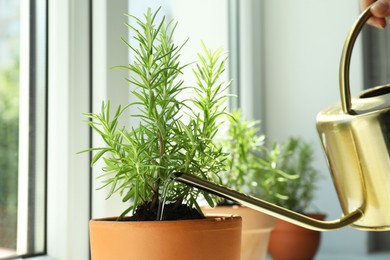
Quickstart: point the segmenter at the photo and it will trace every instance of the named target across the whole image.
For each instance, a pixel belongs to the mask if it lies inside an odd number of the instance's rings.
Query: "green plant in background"
[[[18,166],[18,144],[19,122],[19,89],[18,85],[19,79],[19,75],[18,64],[15,65],[3,68],[0,72],[0,217],[0,247],[15,248],[16,247],[17,209]]]
[[[229,154],[228,161],[228,170],[224,173],[223,180],[224,184],[236,190],[247,192],[251,195],[290,209],[295,211],[302,212],[307,209],[312,201],[314,194],[315,183],[319,175],[318,171],[312,166],[313,156],[312,147],[302,139],[298,138],[289,138],[286,144],[273,143],[269,149],[265,144],[265,135],[260,132],[260,122],[248,120],[242,117],[240,111],[235,111],[229,119],[227,138],[223,141],[225,152]]]
[[[228,155],[228,169],[223,175],[223,180],[224,184],[237,191],[243,192],[248,185],[249,177],[252,173],[254,171],[262,167],[259,155],[263,153],[266,149],[264,145],[265,141],[265,136],[261,134],[258,127],[259,123],[258,121],[254,121],[244,120],[241,115],[241,111],[237,110],[228,117],[228,125],[226,134],[222,141],[222,143],[224,150]]]
[[[199,61],[193,71],[197,81],[197,87],[186,87],[180,78],[184,66],[179,61],[182,46],[176,46],[172,39],[177,24],[165,23],[165,17],[155,26],[158,10],[154,13],[149,9],[145,15],[143,21],[133,16],[129,16],[137,22],[137,27],[127,24],[128,28],[135,33],[134,39],[136,43],[132,45],[123,40],[135,56],[134,61],[127,66],[119,66],[130,71],[129,82],[136,87],[131,93],[137,98],[135,102],[116,109],[114,115],[110,116],[110,102],[102,104],[101,112],[86,115],[92,119],[89,123],[93,130],[101,136],[107,146],[88,149],[95,152],[92,163],[103,160],[105,165],[102,173],[99,177],[103,182],[103,187],[110,186],[109,196],[118,192],[122,197],[124,202],[132,203],[126,211],[122,213],[121,218],[131,211],[142,220],[161,218],[161,209],[169,205],[174,210],[180,210],[184,204],[190,209],[195,208],[200,212],[197,199],[201,193],[213,207],[213,197],[200,191],[171,181],[174,172],[179,171],[191,172],[202,178],[220,182],[218,173],[224,170],[226,155],[215,143],[214,139],[219,127],[219,118],[225,114],[226,95],[224,94],[228,84],[221,82],[220,77],[224,70],[226,60],[222,56],[222,50],[210,51],[203,44],[203,54],[199,54]],[[118,121],[123,112],[130,107],[134,107],[139,112],[133,116],[139,119],[138,125],[131,127],[120,127]],[[189,90],[195,92],[194,96],[181,100],[179,96]],[[164,219],[170,217],[164,213]]]
[[[261,133],[260,122],[246,119],[242,116],[240,110],[234,112],[228,121],[228,128],[227,137],[223,142],[225,150],[224,151],[229,154],[228,161],[229,166],[223,177],[224,184],[236,190],[245,192],[268,201],[275,202],[276,198],[286,198],[285,192],[282,190],[275,191],[270,188],[280,182],[286,182],[297,178],[297,175],[285,172],[279,168],[279,146],[275,144],[272,149],[267,148],[265,144],[265,135]]]
[[[294,175],[299,176],[298,178],[292,180],[273,183],[269,187],[273,193],[280,193],[282,190],[286,197],[276,195],[274,203],[297,212],[303,213],[307,212],[312,205],[317,181],[319,180],[320,174],[318,170],[312,165],[313,161],[314,153],[312,146],[300,138],[292,138],[294,137],[288,139],[287,143],[280,147],[279,151],[275,155],[275,161],[277,162],[278,168],[284,172]]]

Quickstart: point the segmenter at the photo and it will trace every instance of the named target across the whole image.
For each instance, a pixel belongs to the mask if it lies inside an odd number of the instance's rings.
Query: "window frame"
[[[36,258],[33,260],[54,259],[89,259],[89,237],[88,222],[92,217],[107,216],[113,211],[117,212],[122,203],[103,200],[105,195],[100,191],[95,191],[98,185],[90,168],[91,154],[85,153],[81,154],[77,153],[90,147],[96,140],[83,114],[93,111],[100,111],[100,104],[101,100],[109,99],[118,102],[128,95],[126,87],[114,89],[110,86],[117,85],[119,80],[124,83],[123,77],[113,76],[109,68],[114,64],[121,64],[121,60],[128,61],[121,50],[125,49],[119,38],[112,35],[112,26],[119,27],[115,24],[120,23],[123,31],[115,33],[122,36],[126,36],[126,29],[121,20],[115,17],[127,10],[127,1],[114,1],[70,0],[50,2],[49,9],[49,33],[48,37],[49,57],[48,134],[48,185],[47,222],[47,255]],[[58,203],[65,206],[58,209]],[[109,54],[108,47],[114,51]]]
[[[47,93],[47,32],[46,28],[47,22],[47,0],[20,2],[20,17],[21,21],[20,42],[20,86],[19,137],[18,196],[17,241],[17,253],[21,255],[25,254],[30,255],[30,254],[39,255],[44,254],[46,240],[45,231],[46,216],[45,218],[46,206],[46,169],[45,165],[46,161],[46,127],[47,123],[46,116],[47,105],[46,101]],[[37,252],[29,253],[37,250]]]
[[[47,199],[47,258],[62,259],[89,259],[88,222],[90,215],[90,169],[89,165],[90,157],[86,154],[82,155],[76,154],[90,146],[90,131],[85,119],[82,114],[90,111],[91,76],[91,38],[90,21],[92,0],[70,0],[68,1],[50,1],[48,8],[48,70],[49,74],[48,83],[48,126]]]
[[[19,97],[18,165],[17,210],[17,227],[16,256],[11,256],[4,259],[13,259],[17,257],[26,257],[45,254],[46,233],[46,206],[46,148],[46,114],[47,74],[47,32],[46,28],[47,22],[47,0],[37,0],[33,1],[22,1],[18,2],[19,8]],[[39,110],[39,116],[35,116]]]
[[[114,42],[121,42],[109,37],[113,16],[127,9],[126,1],[111,1],[107,3],[103,1],[81,0],[71,0],[67,1],[51,1],[48,7],[48,103],[47,178],[47,241],[46,254],[28,258],[35,260],[64,259],[89,259],[89,243],[88,222],[92,215],[92,202],[95,215],[107,215],[119,206],[119,204],[105,202],[101,193],[93,190],[96,186],[89,163],[92,156],[87,153],[81,154],[77,153],[91,146],[93,137],[86,118],[83,114],[100,108],[100,102],[93,104],[92,100],[102,100],[106,98],[119,100],[127,95],[126,87],[120,92],[109,89],[110,84],[116,84],[116,79],[108,75],[109,62],[110,54],[101,52]],[[117,59],[123,58],[118,49]]]

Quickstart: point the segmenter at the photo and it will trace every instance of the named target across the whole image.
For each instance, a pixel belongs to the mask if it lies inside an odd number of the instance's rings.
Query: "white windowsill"
[[[31,258],[31,260],[57,260],[55,258],[48,256],[41,256],[37,257]]]
[[[390,259],[390,253],[372,253],[374,254],[359,256],[360,255],[355,255],[335,254],[320,254],[315,257],[315,260],[330,260],[328,259],[337,260],[386,260]],[[33,257],[27,259],[36,260],[56,260],[55,258],[48,256],[39,256],[37,257]],[[267,256],[267,260],[271,260],[271,258]],[[18,260],[22,260],[22,258],[18,258]]]
[[[22,259],[27,260],[59,260],[57,259],[52,257],[45,255],[47,256],[38,256],[34,257],[22,258],[17,258],[14,260],[24,260]]]
[[[315,260],[330,260],[328,259],[337,260],[386,260],[390,259],[390,252],[387,252],[383,253],[374,253],[367,255],[353,255],[347,254],[349,255],[341,254],[320,254],[315,257]],[[27,259],[36,260],[58,260],[54,258],[49,256],[38,256],[36,257],[32,257]],[[271,260],[272,258],[268,256],[266,260]],[[22,257],[17,260],[22,260]]]
[[[340,254],[318,254],[315,258],[315,260],[330,260],[328,259],[337,260],[386,260],[390,259],[390,252],[385,252],[383,253],[374,253],[363,255]],[[270,260],[273,259],[269,256],[267,256],[266,260]]]
[[[331,254],[320,254],[316,256],[315,260],[330,260],[328,259],[337,260],[386,260],[390,259],[390,252],[387,252],[383,253],[374,253],[363,255],[359,255]]]

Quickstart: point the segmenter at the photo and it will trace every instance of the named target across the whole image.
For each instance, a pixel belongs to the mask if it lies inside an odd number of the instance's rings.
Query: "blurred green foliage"
[[[223,177],[224,185],[228,186],[236,190],[245,192],[251,195],[265,200],[291,210],[302,213],[306,212],[312,205],[316,186],[320,173],[313,165],[314,153],[312,145],[301,138],[290,137],[285,143],[272,143],[267,146],[265,141],[266,137],[260,130],[260,122],[248,120],[241,115],[240,111],[235,111],[229,119],[228,130],[225,136],[224,145],[225,150],[229,155],[228,159],[229,169]]]
[[[17,210],[18,178],[18,132],[19,122],[19,73],[18,64],[0,69],[0,235],[0,247],[12,248],[16,248],[16,230]]]

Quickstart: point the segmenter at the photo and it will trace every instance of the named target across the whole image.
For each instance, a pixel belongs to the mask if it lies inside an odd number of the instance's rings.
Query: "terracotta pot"
[[[214,215],[219,214],[232,214],[237,215],[242,217],[242,227],[241,260],[262,260],[266,258],[267,251],[270,233],[274,226],[275,218],[270,216],[246,207],[238,206],[220,206],[213,208],[201,208],[205,215],[212,214]]]
[[[290,260],[294,259],[307,260],[312,260],[316,254],[320,244],[321,234],[319,231],[315,231],[304,228],[279,219],[277,219],[276,222],[275,227],[271,234],[268,251],[271,256],[273,260]],[[325,215],[321,214],[305,214],[308,216],[320,220],[325,220]]]
[[[130,221],[115,221],[115,218],[102,219],[90,221],[90,232],[91,256],[93,260],[111,260],[115,259],[126,260],[132,259],[137,260],[148,260],[152,259],[167,260],[200,259],[205,260],[225,259],[238,260],[240,256],[241,228],[242,222],[241,217],[233,216],[220,216],[218,217],[210,217],[200,220],[160,221],[142,221],[138,222]]]

